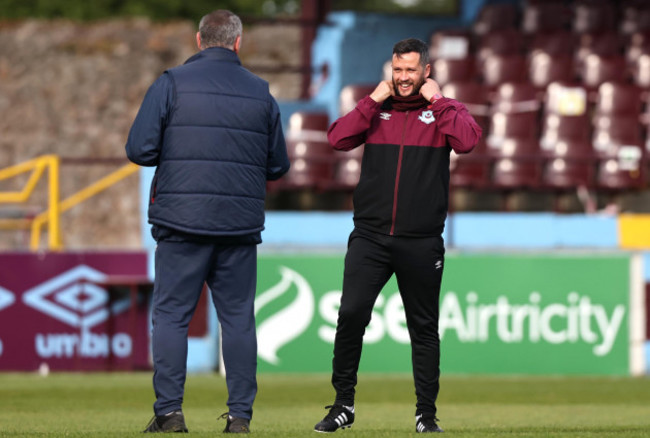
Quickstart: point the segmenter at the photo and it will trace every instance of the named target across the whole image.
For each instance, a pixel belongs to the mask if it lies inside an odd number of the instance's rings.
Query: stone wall
[[[189,22],[153,23],[145,19],[133,19],[80,23],[65,21],[42,21],[0,22],[0,169],[45,154],[57,154],[63,157],[106,158],[125,157],[124,146],[131,124],[148,87],[165,69],[182,63],[195,52],[195,24]],[[138,176],[134,175],[62,215],[62,233],[66,249],[97,248],[139,248],[141,244],[139,205]],[[241,57],[244,65],[297,65],[300,52],[300,31],[298,27],[265,25],[245,29]],[[61,195],[64,199],[120,166],[115,164],[74,165],[64,164],[61,170]],[[299,96],[300,77],[289,74],[275,74],[266,77],[276,98],[291,99]],[[0,231],[0,250],[24,247],[29,233]],[[43,179],[28,204],[28,211],[42,211],[46,206],[46,185]],[[0,183],[0,190],[18,190],[26,180],[25,176]],[[25,210],[16,206],[0,205],[0,217],[12,216]]]

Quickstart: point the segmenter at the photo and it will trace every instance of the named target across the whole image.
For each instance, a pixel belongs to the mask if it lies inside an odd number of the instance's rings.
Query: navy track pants
[[[332,383],[336,393],[336,403],[350,406],[354,404],[355,389],[365,330],[370,321],[373,307],[378,295],[391,276],[395,273],[400,293],[403,301],[408,329],[411,341],[413,373],[417,399],[416,414],[436,413],[436,401],[439,390],[440,341],[438,332],[439,298],[444,259],[444,244],[441,237],[410,238],[385,235],[357,229],[350,234],[345,263],[342,297],[338,318],[334,349]]]
[[[205,281],[209,287],[221,326],[223,357],[226,370],[226,381],[229,395],[227,403],[230,415],[250,419],[252,415],[252,407],[257,391],[256,373],[257,363],[257,346],[254,311],[257,269],[257,245],[223,245],[190,241],[160,240],[156,249],[153,306],[153,327],[152,340],[154,371],[153,384],[157,400],[154,404],[155,415],[163,415],[182,407],[186,374],[188,326],[197,305]]]

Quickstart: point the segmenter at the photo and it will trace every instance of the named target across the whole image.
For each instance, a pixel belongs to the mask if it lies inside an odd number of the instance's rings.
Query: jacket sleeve
[[[173,105],[173,83],[168,74],[162,74],[150,87],[147,92],[129,133],[125,148],[126,154],[130,161],[142,166],[154,166],[158,165],[162,145],[163,135],[169,112]]]
[[[269,123],[270,127],[269,136],[269,142],[267,162],[267,180],[276,180],[288,172],[290,167],[285,140],[282,129],[281,123],[280,112],[276,101],[271,96],[271,109]]]
[[[469,113],[465,105],[455,100],[443,97],[432,105],[433,112],[439,130],[446,135],[450,145],[456,153],[468,153],[475,147],[479,140],[482,133],[482,130]]]
[[[332,124],[328,130],[328,139],[333,148],[339,150],[348,151],[357,147],[364,143],[366,139],[366,134],[371,125],[373,117],[380,111],[382,104],[374,101],[368,95],[360,100],[355,108],[346,115],[338,119]]]

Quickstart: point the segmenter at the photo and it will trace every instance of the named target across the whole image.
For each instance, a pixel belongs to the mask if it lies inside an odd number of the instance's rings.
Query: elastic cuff
[[[439,110],[448,106],[453,106],[453,99],[448,98],[443,96],[439,99],[433,101],[430,106],[435,109]]]
[[[430,100],[430,102],[432,105],[436,103],[439,100],[443,98],[443,96],[439,93],[435,93]]]

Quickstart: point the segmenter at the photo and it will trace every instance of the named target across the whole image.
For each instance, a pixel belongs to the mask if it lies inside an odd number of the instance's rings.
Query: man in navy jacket
[[[155,415],[145,432],[187,432],[182,410],[187,354],[187,330],[205,281],[210,288],[221,326],[223,354],[229,394],[226,432],[248,432],[253,402],[257,391],[256,374],[257,347],[254,314],[257,262],[257,249],[264,226],[264,208],[266,181],[278,179],[290,169],[277,103],[269,92],[268,84],[241,66],[238,55],[241,44],[242,24],[237,15],[225,10],[217,10],[202,18],[196,38],[200,52],[188,59],[184,65],[167,70],[156,80],[147,93],[129,134],[126,151],[130,161],[143,166],[157,166],[151,189],[148,217],[157,243],[155,266],[152,343],[154,368]]]

